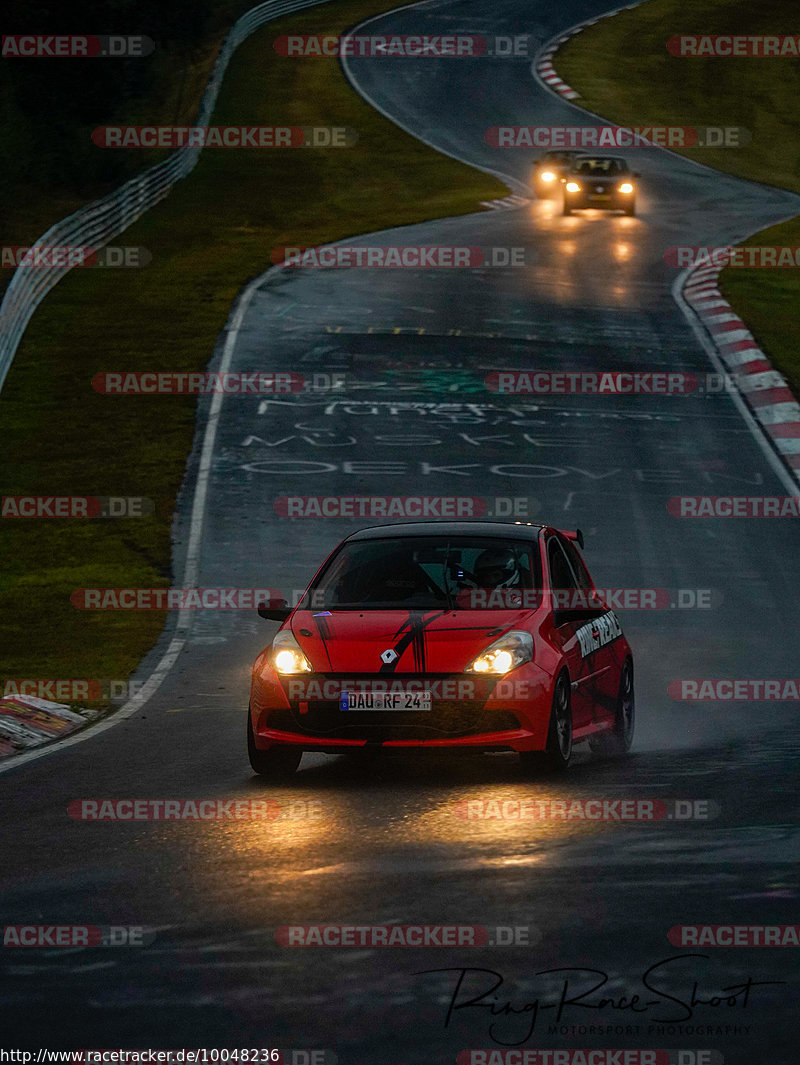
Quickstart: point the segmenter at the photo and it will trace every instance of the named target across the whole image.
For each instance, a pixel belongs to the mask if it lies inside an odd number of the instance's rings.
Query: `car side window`
[[[576,578],[578,587],[585,590],[590,590],[592,587],[592,582],[585,565],[579,553],[571,541],[566,540],[561,544],[566,554]]]
[[[577,585],[567,558],[558,541],[553,536],[548,543],[548,558],[551,581],[551,587],[554,591],[563,593],[575,589]],[[556,596],[557,602],[560,597]]]

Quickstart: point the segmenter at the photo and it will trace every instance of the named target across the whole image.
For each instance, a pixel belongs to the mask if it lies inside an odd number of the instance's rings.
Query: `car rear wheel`
[[[524,769],[536,772],[561,772],[567,768],[571,760],[573,747],[572,719],[570,697],[570,686],[567,674],[562,672],[557,681],[555,687],[546,747],[545,751],[521,752],[520,758]]]
[[[626,755],[631,750],[635,724],[635,703],[632,662],[628,658],[623,667],[613,729],[589,740],[591,751],[610,757],[618,757]]]
[[[291,747],[274,747],[264,751],[258,749],[255,744],[252,723],[251,712],[248,708],[247,717],[247,745],[250,764],[254,772],[262,776],[276,780],[282,780],[289,779],[296,771],[302,758],[302,750],[297,750]]]

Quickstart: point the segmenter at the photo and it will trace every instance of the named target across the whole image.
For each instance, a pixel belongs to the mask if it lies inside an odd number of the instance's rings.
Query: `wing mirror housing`
[[[260,617],[267,620],[278,621],[283,621],[287,619],[291,613],[292,609],[285,598],[278,596],[271,596],[267,601],[259,604],[257,608],[257,612]]]

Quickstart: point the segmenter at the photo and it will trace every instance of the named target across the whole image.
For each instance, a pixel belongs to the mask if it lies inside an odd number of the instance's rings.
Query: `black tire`
[[[255,744],[250,709],[247,711],[247,745],[249,760],[251,767],[256,774],[275,780],[286,780],[292,777],[300,763],[303,752],[292,747],[282,747],[272,748],[266,751],[259,750]]]
[[[628,754],[632,745],[635,726],[635,699],[632,662],[628,658],[623,666],[613,729],[590,740],[589,744],[592,751],[607,757],[621,757]]]
[[[521,763],[526,771],[540,772],[563,772],[569,766],[573,751],[572,722],[569,679],[567,673],[562,673],[557,680],[554,692],[547,742],[545,751],[524,752],[520,754]]]
[[[565,202],[564,202],[562,210],[562,214],[565,216],[571,216],[572,212],[572,208]]]
[[[625,214],[628,216],[634,216],[636,213],[636,206],[634,202],[625,208]]]

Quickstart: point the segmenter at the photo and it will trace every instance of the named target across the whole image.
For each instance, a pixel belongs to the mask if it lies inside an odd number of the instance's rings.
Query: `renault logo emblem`
[[[388,649],[381,653],[380,657],[384,664],[390,664],[395,661],[398,657],[397,653],[392,649]]]

